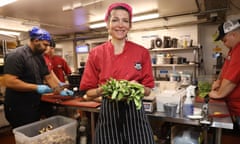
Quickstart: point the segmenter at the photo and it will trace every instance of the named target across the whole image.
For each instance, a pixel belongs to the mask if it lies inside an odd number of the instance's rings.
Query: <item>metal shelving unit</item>
[[[199,64],[152,64],[152,67],[194,67],[198,65]]]
[[[196,46],[192,46],[194,47],[180,48],[155,48],[150,50],[150,52],[157,52],[170,51],[185,51],[186,49],[186,51],[190,50],[194,50],[199,48]]]
[[[197,80],[196,79],[199,66],[199,47],[197,46],[191,46],[193,47],[179,48],[158,48],[150,49],[149,51],[151,54],[156,53],[154,54],[165,53],[170,53],[168,52],[174,53],[181,52],[192,53],[193,57],[193,61],[189,62],[191,63],[177,64],[152,64],[153,70],[154,68],[154,74],[156,79],[157,73],[157,69],[161,68],[162,67],[169,67],[173,69],[177,68],[178,67],[184,67],[193,68],[193,81]]]

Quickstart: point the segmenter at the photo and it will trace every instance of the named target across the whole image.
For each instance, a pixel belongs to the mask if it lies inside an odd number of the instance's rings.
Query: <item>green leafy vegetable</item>
[[[129,104],[130,101],[134,101],[135,104],[138,110],[140,109],[142,105],[141,100],[144,96],[144,89],[143,85],[136,83],[130,82],[126,80],[118,80],[111,78],[105,83],[105,84],[101,86],[103,90],[103,97],[106,97],[111,99],[112,100],[121,101],[125,101]]]
[[[205,97],[207,94],[208,96],[208,94],[211,90],[211,84],[208,82],[200,82],[198,83],[199,93],[200,98],[201,97]]]

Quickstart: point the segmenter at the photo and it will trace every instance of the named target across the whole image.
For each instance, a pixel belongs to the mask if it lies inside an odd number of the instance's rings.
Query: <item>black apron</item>
[[[112,101],[108,99],[104,98],[102,102],[101,109],[99,115],[98,123],[97,123],[95,135],[95,141],[94,139],[95,144],[154,144],[153,134],[148,118],[145,114],[145,112],[143,106],[140,110],[136,110],[136,107],[133,101],[128,104],[125,102],[120,102]]]

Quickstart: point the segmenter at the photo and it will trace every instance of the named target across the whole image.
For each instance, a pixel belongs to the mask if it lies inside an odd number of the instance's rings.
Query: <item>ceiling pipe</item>
[[[208,10],[201,12],[197,13],[195,16],[201,15],[205,14],[218,12],[225,11],[229,10],[229,8],[219,8],[221,9],[216,9]]]

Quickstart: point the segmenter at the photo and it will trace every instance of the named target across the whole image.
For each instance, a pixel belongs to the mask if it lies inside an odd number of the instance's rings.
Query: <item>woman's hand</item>
[[[151,92],[151,88],[145,87],[143,84],[144,90],[144,96],[149,96]],[[133,80],[130,82],[137,83],[139,83],[137,81]]]
[[[87,101],[92,100],[93,100],[98,97],[101,97],[103,90],[101,87],[96,88],[90,89],[86,91],[86,95],[83,96],[84,101],[85,100],[89,100]]]
[[[101,102],[102,101],[102,97],[101,96],[94,98],[90,97],[85,94],[83,97],[84,100],[87,101],[94,101]]]

